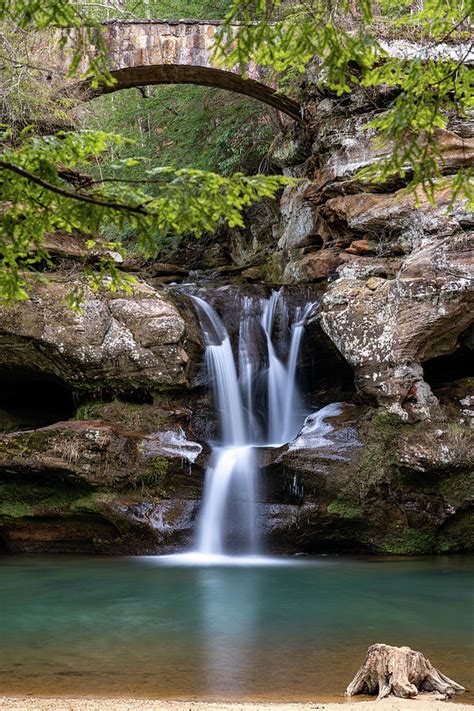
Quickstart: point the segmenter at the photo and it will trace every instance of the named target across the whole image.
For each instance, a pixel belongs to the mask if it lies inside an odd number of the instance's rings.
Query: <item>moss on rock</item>
[[[334,514],[342,518],[352,519],[356,518],[360,518],[363,514],[363,508],[355,503],[350,501],[342,500],[338,499],[330,502],[327,507],[327,512],[330,514]]]
[[[10,518],[21,518],[33,515],[34,511],[32,507],[25,503],[20,501],[0,501],[0,520],[3,518],[9,519]]]
[[[370,541],[376,550],[382,553],[397,555],[404,555],[427,554],[435,552],[436,548],[436,530],[434,527],[421,529],[407,528],[403,528],[398,533],[390,533],[378,541]]]

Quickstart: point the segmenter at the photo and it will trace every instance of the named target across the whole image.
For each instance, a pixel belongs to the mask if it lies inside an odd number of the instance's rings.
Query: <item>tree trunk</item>
[[[424,655],[407,647],[398,647],[382,644],[374,644],[368,648],[366,659],[363,665],[347,688],[346,695],[351,696],[359,694],[374,694],[378,692],[378,699],[385,698],[391,694],[398,697],[407,698],[416,696],[419,691],[438,692],[446,698],[465,692],[464,688],[437,670]]]

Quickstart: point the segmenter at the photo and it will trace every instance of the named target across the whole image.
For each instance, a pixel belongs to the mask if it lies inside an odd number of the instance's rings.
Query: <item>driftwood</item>
[[[420,691],[437,692],[448,698],[465,691],[464,687],[455,682],[437,670],[423,654],[406,647],[396,647],[384,644],[374,644],[368,648],[366,659],[363,665],[347,688],[345,696],[353,696],[359,694],[367,694],[372,695],[378,692],[378,699],[382,699],[392,694],[397,697],[408,698],[416,696]]]

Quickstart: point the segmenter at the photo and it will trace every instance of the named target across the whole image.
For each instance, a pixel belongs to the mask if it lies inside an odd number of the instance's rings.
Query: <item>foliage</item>
[[[74,419],[78,421],[85,421],[90,420],[97,419],[96,408],[95,403],[88,402],[79,406],[76,411],[74,415]]]
[[[93,87],[97,87],[102,82],[109,84],[113,82],[107,67],[107,60],[105,47],[98,22],[92,19],[90,15],[83,13],[78,5],[67,0],[0,0],[0,20],[20,30],[47,30],[51,28],[57,29],[59,46],[70,50],[67,76],[75,76],[82,61],[87,57],[87,67],[80,77],[90,79]],[[93,51],[94,46],[98,51]]]
[[[256,173],[278,128],[266,106],[254,100],[221,90],[195,86],[168,86],[150,87],[146,98],[142,97],[136,89],[132,89],[101,97],[93,102],[88,122],[111,132],[119,132],[139,144],[141,154],[152,162],[157,160],[166,165],[216,171],[227,176],[238,170],[247,173]],[[131,157],[137,147],[127,142],[120,149],[120,158]],[[128,174],[136,178],[140,167]]]
[[[413,11],[410,3],[387,0],[381,2],[342,0],[336,5],[330,0],[301,0],[297,2],[280,0],[234,0],[217,44],[217,56],[228,65],[239,64],[244,71],[250,61],[272,68],[281,75],[302,73],[313,58],[318,57],[318,76],[320,85],[341,96],[359,86],[394,88],[394,97],[390,106],[369,124],[380,133],[380,142],[390,144],[390,154],[383,162],[366,168],[359,176],[374,181],[383,181],[396,174],[405,178],[410,189],[421,184],[428,197],[433,200],[435,182],[443,176],[443,161],[437,145],[437,130],[446,126],[449,115],[466,116],[474,103],[473,70],[462,62],[465,57],[451,58],[437,55],[436,44],[452,39],[455,34],[459,40],[470,36],[462,30],[474,11],[474,0],[424,0],[421,10]],[[424,42],[423,52],[412,56],[394,57],[380,43],[381,23],[386,34],[389,26],[399,36],[408,31],[411,36]],[[455,178],[454,195],[463,194],[473,203],[472,176],[473,166],[460,171]],[[376,6],[383,11],[383,16],[375,17]],[[466,54],[473,49],[471,43],[465,50]]]
[[[70,110],[73,103],[66,93],[57,96],[57,83],[50,80],[52,76],[45,56],[51,37],[46,33],[40,42],[36,33],[3,23],[0,27],[0,122],[9,125],[17,134],[27,126],[32,126],[37,133],[51,133],[58,129],[72,126]],[[41,66],[33,59],[41,56]]]
[[[98,2],[91,0],[84,0],[84,10],[98,19],[113,19],[119,17],[126,19],[145,19],[150,18],[173,19],[191,18],[196,19],[222,19],[230,8],[230,0],[180,0],[122,0],[118,2],[111,0],[102,0]]]
[[[362,507],[350,501],[340,500],[334,500],[329,503],[327,507],[327,512],[330,514],[334,514],[342,518],[352,519],[361,517],[363,513]]]
[[[18,136],[8,127],[2,135],[3,152],[0,157],[2,199],[4,206],[0,219],[0,299],[7,302],[28,298],[28,282],[38,265],[52,263],[45,245],[46,234],[58,230],[71,234],[78,230],[90,236],[87,246],[92,248],[105,228],[133,232],[139,249],[148,256],[154,255],[169,235],[193,234],[198,237],[205,232],[214,230],[222,218],[232,226],[242,225],[242,210],[254,201],[274,194],[287,180],[280,177],[259,176],[247,177],[240,173],[228,178],[200,170],[146,166],[142,157],[127,156],[105,166],[96,179],[80,171],[92,171],[112,146],[116,151],[131,146],[131,141],[103,131],[59,132],[54,136],[34,137],[24,131]],[[69,75],[76,73],[83,59],[88,59],[88,68],[81,76],[90,78],[93,86],[110,81],[99,25],[78,7],[64,0],[19,1],[0,0],[0,22],[13,22],[18,29],[45,30],[53,24],[65,30],[59,39],[60,45],[71,45]],[[130,289],[131,277],[120,271],[112,255],[107,254],[85,273],[90,286],[96,290],[105,284],[112,289]],[[71,294],[70,304],[78,309],[83,290]],[[117,243],[102,244],[109,252],[120,250]],[[90,55],[91,42],[99,49],[98,55]],[[132,169],[136,169],[139,177],[129,178]]]
[[[134,167],[139,163],[139,159],[128,159],[111,166],[111,173],[95,181],[87,175],[81,175],[81,185],[72,189],[65,176],[98,160],[111,143],[120,146],[127,139],[98,131],[83,133],[60,133],[55,136],[26,138],[20,147],[6,147],[0,160],[0,165],[4,170],[0,183],[5,206],[0,218],[0,251],[3,261],[0,277],[0,294],[8,301],[27,298],[27,279],[21,269],[50,258],[43,244],[48,233],[59,230],[69,233],[80,230],[91,236],[88,246],[93,247],[104,223],[115,225],[122,229],[129,225],[135,228],[140,249],[147,255],[155,254],[160,242],[170,232],[180,235],[192,231],[197,236],[214,229],[223,216],[231,226],[243,225],[242,210],[256,200],[274,195],[281,185],[290,181],[279,176],[245,176],[239,173],[227,179],[214,173],[191,169],[174,169],[170,167],[143,169],[141,178],[133,180],[115,176],[113,171],[127,166]],[[130,288],[130,277],[119,271],[112,256],[104,256],[97,270],[88,274],[90,287],[99,289],[108,275],[110,289]],[[72,295],[71,305],[77,307],[82,294],[77,292]],[[154,185],[155,195],[151,196],[143,187]],[[112,243],[104,246],[115,251],[119,246]]]

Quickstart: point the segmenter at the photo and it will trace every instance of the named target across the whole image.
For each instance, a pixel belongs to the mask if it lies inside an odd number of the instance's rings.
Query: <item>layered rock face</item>
[[[298,144],[293,131],[276,149],[278,160],[286,147],[288,172],[305,179],[297,185],[286,189],[283,195],[277,252],[272,264],[277,265],[282,283],[320,282],[328,284],[321,308],[321,326],[354,369],[359,391],[407,422],[431,417],[438,403],[423,375],[423,363],[433,358],[456,352],[466,337],[473,320],[472,309],[474,302],[473,277],[474,215],[467,210],[465,199],[453,199],[448,176],[470,163],[474,157],[474,126],[468,123],[449,126],[450,130],[439,130],[437,138],[447,183],[434,192],[434,206],[420,190],[416,196],[404,192],[401,179],[371,185],[362,184],[357,176],[358,171],[381,160],[391,148],[378,145],[374,132],[365,125],[388,101],[383,92],[372,95],[357,93],[340,101],[321,95],[308,74],[305,107],[308,124]],[[305,164],[298,164],[300,154],[291,148],[304,142],[312,146]]]
[[[436,553],[473,550],[474,542],[473,512],[474,460],[474,433],[463,417],[462,395],[459,391],[450,403],[457,408],[457,418],[442,417],[436,421],[407,424],[395,416],[361,406],[340,403],[337,414],[329,412],[324,419],[325,431],[317,436],[311,435],[311,421],[303,428],[302,433],[293,443],[272,455],[263,472],[262,479],[271,503],[262,504],[260,514],[262,528],[271,550],[288,553],[343,552],[360,551],[387,554]]]
[[[252,207],[246,230],[225,230],[219,237],[181,245],[169,263],[147,264],[131,294],[86,293],[81,315],[68,310],[64,298],[76,282],[81,250],[59,248],[75,268],[49,273],[49,284],[37,283],[30,300],[0,314],[0,546],[10,552],[58,552],[153,553],[181,550],[191,543],[200,506],[208,442],[215,434],[215,410],[202,369],[202,340],[190,303],[159,285],[184,278],[194,268],[227,283],[216,302],[234,340],[240,325],[232,294],[237,285],[254,293],[279,285],[319,304],[302,345],[300,364],[307,374],[308,403],[315,410],[339,400],[338,413],[328,414],[317,437],[310,417],[298,438],[286,447],[259,451],[261,473],[260,528],[270,551],[292,553],[355,551],[400,554],[464,551],[474,549],[473,444],[473,218],[460,198],[452,203],[448,177],[474,157],[473,126],[452,122],[438,137],[448,183],[436,189],[436,208],[420,192],[416,198],[405,193],[400,178],[382,184],[362,185],[356,171],[379,160],[390,147],[379,147],[365,125],[389,97],[361,94],[339,100],[320,94],[309,73],[303,94],[306,126],[290,128],[273,146],[273,162],[302,181],[284,191],[280,203]]]
[[[5,545],[10,552],[74,552],[139,553],[172,550],[189,542],[201,494],[200,459],[203,447],[187,439],[185,431],[175,422],[162,422],[160,429],[151,433],[102,420],[92,421],[67,421],[32,431],[0,435],[0,462],[2,503],[0,507],[0,530]],[[122,420],[119,413],[116,406],[116,417]]]
[[[0,534],[5,548],[12,552],[147,552],[174,549],[190,540],[201,493],[203,446],[193,441],[189,426],[190,385],[201,354],[200,336],[190,310],[185,320],[169,296],[139,281],[130,294],[93,293],[86,288],[81,314],[73,313],[66,304],[66,297],[75,284],[70,274],[57,272],[35,287],[30,300],[0,313],[0,379],[3,385],[0,400]]]

